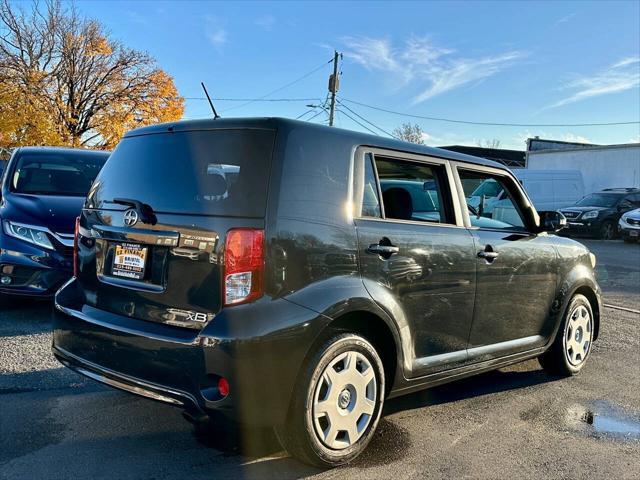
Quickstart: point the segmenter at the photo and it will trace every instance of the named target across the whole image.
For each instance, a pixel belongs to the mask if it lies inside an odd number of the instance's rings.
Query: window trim
[[[466,227],[470,230],[496,231],[505,232],[523,233],[527,232],[531,234],[537,233],[540,225],[540,219],[536,210],[523,187],[513,173],[509,170],[486,166],[455,161],[452,161],[452,168],[454,172],[456,185],[461,208],[463,212],[463,219]],[[515,199],[516,206],[521,216],[525,221],[525,230],[515,227],[511,229],[496,229],[474,226],[471,223],[469,213],[466,204],[466,199],[458,170],[465,170],[477,173],[482,173],[501,178],[508,183],[509,181],[514,192],[518,194]]]
[[[356,149],[354,157],[354,163],[352,185],[353,196],[352,194],[353,215],[354,219],[373,221],[437,227],[452,227],[465,228],[456,186],[450,161],[442,158],[396,151],[377,147],[361,146]],[[447,192],[440,192],[443,200],[447,200],[445,195],[449,195],[448,199],[452,209],[454,223],[440,223],[412,220],[407,220],[386,218],[379,177],[375,160],[376,156],[404,162],[421,164],[427,166],[443,169],[446,178],[443,178]],[[367,154],[371,154],[376,184],[376,189],[381,209],[381,218],[362,216],[362,202],[364,187],[364,163]]]

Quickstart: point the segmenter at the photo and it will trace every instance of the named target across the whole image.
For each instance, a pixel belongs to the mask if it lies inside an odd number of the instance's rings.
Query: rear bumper
[[[178,406],[182,406],[186,411],[202,412],[196,399],[190,394],[159,385],[154,384],[132,377],[130,377],[85,360],[69,352],[58,346],[52,346],[53,355],[65,366],[87,377],[99,382],[121,390],[162,402]]]
[[[266,300],[260,305],[237,306],[222,312],[202,331],[194,330],[121,316],[94,308],[84,303],[77,280],[71,279],[56,295],[53,326],[53,353],[62,364],[94,380],[122,390],[182,408],[193,418],[201,418],[205,415],[217,419],[222,418],[243,424],[272,425],[282,422],[286,414],[297,373],[316,332],[307,327],[318,314],[285,300]],[[217,382],[220,377],[227,378],[231,394],[221,399],[217,391]],[[286,326],[287,335],[268,330],[271,324]]]

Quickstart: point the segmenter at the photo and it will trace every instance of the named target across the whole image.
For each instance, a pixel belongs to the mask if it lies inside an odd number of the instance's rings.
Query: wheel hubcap
[[[570,364],[574,366],[579,366],[587,357],[591,345],[593,324],[591,316],[586,307],[579,305],[570,314],[569,319],[565,328],[565,353]]]
[[[312,412],[315,433],[321,442],[329,448],[338,450],[346,448],[357,442],[362,436],[371,422],[375,409],[377,397],[377,383],[375,373],[370,361],[363,354],[353,351],[349,351],[339,355],[330,362],[323,372],[315,388]]]

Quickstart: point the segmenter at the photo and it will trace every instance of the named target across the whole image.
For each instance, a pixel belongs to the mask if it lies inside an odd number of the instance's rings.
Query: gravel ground
[[[305,466],[283,455],[272,435],[251,432],[243,455],[224,453],[197,440],[177,409],[102,387],[60,367],[50,354],[49,318],[51,306],[47,303],[15,302],[0,309],[0,479],[77,478],[265,478],[296,479],[461,477],[466,478],[504,478],[518,475],[539,478],[640,478],[640,314],[607,308],[604,313],[601,336],[584,371],[579,376],[561,380],[544,374],[535,360],[387,402],[376,438],[362,457],[351,466],[323,472]],[[638,310],[640,303],[640,245],[592,241],[586,242],[598,257],[598,273],[607,303]]]

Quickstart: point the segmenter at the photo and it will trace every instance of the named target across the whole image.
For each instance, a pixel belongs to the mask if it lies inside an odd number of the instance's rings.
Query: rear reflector
[[[224,302],[225,306],[249,302],[261,297],[263,293],[264,251],[264,231],[257,229],[232,229],[227,232],[224,255]]]
[[[75,221],[74,237],[73,254],[73,267],[74,277],[78,277],[79,270],[78,259],[78,251],[79,233],[80,217],[77,217]]]
[[[221,397],[225,397],[229,395],[230,389],[229,384],[226,378],[222,377],[218,380],[218,390],[219,394]]]

